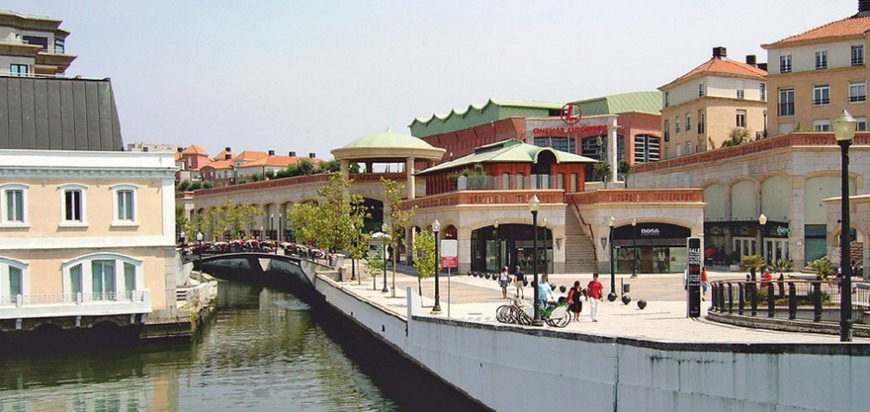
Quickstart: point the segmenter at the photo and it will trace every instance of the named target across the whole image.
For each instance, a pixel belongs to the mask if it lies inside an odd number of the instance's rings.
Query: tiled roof
[[[574,102],[582,106],[583,116],[605,115],[635,112],[646,113],[659,114],[661,109],[662,103],[661,93],[657,91],[645,91],[619,94],[584,100]]]
[[[223,151],[222,151],[212,158],[209,160],[215,161],[225,160],[227,154],[229,154],[231,158],[232,156],[232,152],[229,152],[225,150]]]
[[[184,155],[185,154],[192,154],[203,155],[207,155],[207,152],[200,146],[195,144],[190,146],[183,150]]]
[[[453,169],[480,163],[537,163],[537,156],[543,151],[550,151],[555,155],[557,163],[595,163],[597,160],[567,152],[556,150],[550,147],[541,147],[520,142],[516,140],[508,140],[476,148],[474,153],[452,161],[443,163],[416,173],[418,176],[434,172]]]
[[[762,79],[767,75],[766,71],[754,66],[744,63],[725,58],[714,57],[680,77],[671,82],[666,85],[659,88],[660,90],[669,86],[700,75],[707,74],[723,74]]]
[[[255,151],[248,151],[246,150],[237,155],[233,157],[233,160],[240,161],[251,161],[262,158],[268,156],[267,152]]]
[[[451,118],[456,117],[464,117],[470,113],[479,113],[484,111],[491,106],[530,109],[555,110],[560,109],[565,103],[543,102],[539,101],[521,100],[495,99],[490,99],[482,105],[476,105],[472,104],[463,109],[454,109],[446,114],[434,114],[426,118],[417,118],[412,121],[409,127],[417,123],[427,124],[435,120],[447,121]]]
[[[853,16],[821,26],[799,34],[787,37],[774,43],[763,45],[764,49],[783,47],[794,43],[807,42],[814,40],[823,39],[844,38],[861,36],[870,30],[870,16]]]
[[[218,161],[213,161],[200,167],[200,170],[206,168],[212,168],[217,170],[222,169],[232,169],[232,160],[216,160]]]
[[[274,156],[265,156],[258,159],[243,164],[242,167],[268,166],[285,167],[293,164],[297,164],[300,162],[300,158],[282,155],[278,155]],[[314,164],[321,162],[317,159],[307,159]]]

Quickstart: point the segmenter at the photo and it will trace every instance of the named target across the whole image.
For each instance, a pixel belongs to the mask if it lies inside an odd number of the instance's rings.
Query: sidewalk
[[[615,276],[616,292],[620,292],[620,281],[630,282],[631,301],[627,306],[619,300],[613,302],[603,301],[599,306],[599,322],[590,322],[587,303],[584,307],[580,322],[572,322],[566,328],[557,330],[600,336],[632,338],[657,342],[774,344],[793,343],[839,343],[838,335],[830,335],[772,331],[746,328],[705,321],[707,304],[702,305],[702,317],[697,319],[686,318],[686,306],[681,274],[643,274],[635,278],[625,275]],[[434,303],[434,276],[422,281],[423,294],[421,315],[448,318],[472,322],[503,325],[494,318],[497,307],[509,303],[502,298],[500,288],[495,280],[469,276],[465,274],[449,276],[442,273],[439,277],[440,300],[442,315],[429,314]],[[395,298],[391,292],[381,293],[383,286],[381,277],[377,277],[377,290],[373,290],[371,278],[364,274],[360,285],[349,281],[340,283],[345,289],[361,298],[372,302],[404,317],[407,313],[405,291],[408,286],[413,294],[418,292],[418,283],[411,267],[399,265],[395,278],[396,284]],[[574,280],[579,280],[583,286],[592,278],[591,274],[554,274],[549,276],[551,282],[557,286],[554,296],[562,296],[558,286],[570,287]],[[711,280],[724,279],[741,279],[742,273],[717,272],[709,274]],[[605,293],[610,292],[610,275],[601,274],[599,279],[605,286]],[[525,287],[525,298],[530,304],[533,291],[531,287]],[[636,303],[641,298],[649,303],[644,310],[639,309]],[[870,343],[870,339],[854,338],[855,342]],[[392,269],[388,269],[387,284],[391,284]],[[510,296],[515,293],[512,285],[508,289]]]

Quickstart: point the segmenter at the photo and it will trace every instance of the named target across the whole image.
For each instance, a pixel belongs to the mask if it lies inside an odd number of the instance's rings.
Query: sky
[[[749,53],[766,63],[768,53],[760,46],[856,14],[858,0],[742,0],[720,1],[677,0],[541,1],[522,0],[362,1],[231,0],[197,1],[158,0],[0,0],[0,9],[46,16],[63,21],[61,28],[69,32],[64,49],[77,56],[66,75],[111,79],[125,143],[200,144],[213,156],[228,146],[236,153],[245,150],[314,153],[321,159],[332,159],[330,151],[363,136],[390,130],[409,134],[410,121],[486,103],[489,98],[565,102],[635,91],[653,91],[710,59],[713,47],[726,46],[728,57],[742,62]]]

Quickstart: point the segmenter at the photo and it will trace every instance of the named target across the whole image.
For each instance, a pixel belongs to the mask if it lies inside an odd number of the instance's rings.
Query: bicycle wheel
[[[499,322],[504,323],[513,323],[512,319],[513,317],[511,314],[512,310],[512,306],[506,305],[502,305],[497,308],[496,313],[496,318]]]
[[[569,312],[567,311],[566,306],[559,306],[553,310],[550,316],[548,324],[553,327],[562,328],[566,327],[570,322],[571,316]]]

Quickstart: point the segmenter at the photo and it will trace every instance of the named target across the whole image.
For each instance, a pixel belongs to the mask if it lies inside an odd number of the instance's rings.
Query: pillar
[[[415,200],[415,187],[414,164],[414,157],[410,157],[406,159],[405,168],[406,172],[407,200]]]

